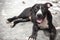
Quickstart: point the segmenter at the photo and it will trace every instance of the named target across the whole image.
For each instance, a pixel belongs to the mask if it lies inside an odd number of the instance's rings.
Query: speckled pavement
[[[39,2],[43,3],[46,2],[50,2],[54,5],[53,6],[50,11],[51,11],[51,12],[53,16],[53,23],[56,28],[57,26],[60,27],[60,0],[58,3],[53,3],[51,2],[52,0],[47,1],[49,0],[41,0],[43,1],[39,0],[0,0],[0,40],[27,40],[29,36],[30,36],[32,32],[32,28],[33,24],[30,22],[26,22],[17,24],[14,28],[11,28],[12,23],[8,24],[6,22],[8,21],[6,19],[11,17],[19,15],[25,8],[30,7],[37,3],[41,3]],[[37,40],[48,40],[49,38],[45,35],[43,31],[40,30],[38,33]],[[57,32],[56,40],[60,40],[60,28],[59,29],[58,27]],[[24,4],[23,5],[23,3],[24,3]]]

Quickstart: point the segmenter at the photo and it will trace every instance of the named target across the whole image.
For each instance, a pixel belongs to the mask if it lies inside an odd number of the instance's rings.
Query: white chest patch
[[[38,24],[38,25],[41,29],[48,28],[48,21],[46,16],[45,18],[41,24]]]

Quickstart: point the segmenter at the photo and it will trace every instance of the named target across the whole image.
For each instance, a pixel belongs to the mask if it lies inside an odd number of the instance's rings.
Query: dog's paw
[[[10,23],[7,19],[6,22],[8,25]]]
[[[35,40],[33,38],[29,38],[28,40]]]
[[[36,37],[35,37],[31,35],[28,39],[29,40],[36,40]]]
[[[13,28],[14,23],[12,23],[14,22],[10,23],[10,27]]]

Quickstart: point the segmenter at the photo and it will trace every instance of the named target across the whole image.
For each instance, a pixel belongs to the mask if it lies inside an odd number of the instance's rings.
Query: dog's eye
[[[34,9],[37,10],[37,8]]]
[[[39,7],[36,8],[39,9]]]
[[[39,7],[36,7],[35,10],[39,9]]]
[[[45,9],[45,8],[44,7],[44,9]]]

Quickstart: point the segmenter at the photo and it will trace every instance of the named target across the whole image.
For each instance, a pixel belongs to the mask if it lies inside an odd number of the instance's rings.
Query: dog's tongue
[[[37,20],[37,23],[42,23],[42,18],[41,20]]]

